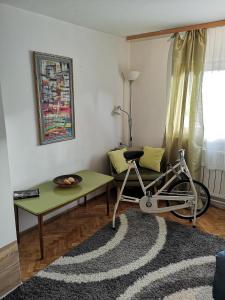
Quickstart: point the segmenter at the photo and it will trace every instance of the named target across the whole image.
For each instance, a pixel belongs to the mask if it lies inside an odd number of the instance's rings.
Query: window
[[[203,97],[203,108],[204,130],[204,140],[203,159],[202,164],[209,169],[218,170],[225,170],[225,70],[216,70],[212,71],[205,71],[203,79],[202,93]]]
[[[225,143],[225,70],[221,70],[217,71],[207,71],[204,73],[203,84],[203,107],[204,129],[204,138],[207,142],[211,143],[220,141]]]

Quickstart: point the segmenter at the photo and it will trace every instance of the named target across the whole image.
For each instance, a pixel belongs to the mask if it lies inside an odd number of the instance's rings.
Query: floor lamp
[[[123,74],[126,81],[127,80],[129,83],[129,93],[130,97],[129,102],[129,113],[120,106],[115,106],[112,113],[120,115],[121,113],[121,112],[127,115],[128,119],[129,138],[129,142],[128,146],[131,147],[133,146],[132,131],[132,83],[139,77],[140,73],[139,71],[130,71],[128,72]]]
[[[123,145],[127,146],[132,147],[132,137],[131,133],[132,127],[132,119],[130,114],[120,106],[114,106],[114,108],[112,112],[113,115],[121,115],[121,113],[122,113],[126,114],[128,118],[128,122],[129,136],[129,145],[127,145],[123,144]],[[122,145],[122,143],[120,144]]]

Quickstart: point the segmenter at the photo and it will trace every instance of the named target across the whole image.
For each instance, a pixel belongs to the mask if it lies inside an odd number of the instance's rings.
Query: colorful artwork
[[[34,52],[34,57],[37,91],[39,116],[40,130],[40,144],[46,144],[75,138],[74,117],[74,111],[73,80],[72,59],[70,58],[47,54],[44,53]]]

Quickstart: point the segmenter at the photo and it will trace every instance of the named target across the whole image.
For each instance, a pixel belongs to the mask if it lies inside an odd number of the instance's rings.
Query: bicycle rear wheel
[[[197,218],[206,212],[210,204],[210,195],[208,189],[200,182],[193,180],[197,192],[198,198],[198,205],[196,215]],[[192,191],[190,182],[188,179],[184,179],[176,182],[169,187],[168,192],[169,193],[191,193]],[[187,207],[189,208],[179,209],[174,211],[170,211],[179,218],[192,220],[194,217],[194,207]],[[167,206],[171,206],[179,204],[181,204],[181,202],[179,202],[171,200],[172,201],[167,201]]]

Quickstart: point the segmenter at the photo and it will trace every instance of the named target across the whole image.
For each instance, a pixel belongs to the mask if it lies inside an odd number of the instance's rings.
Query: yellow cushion
[[[147,168],[155,171],[160,172],[160,165],[165,149],[163,148],[155,148],[147,146],[145,146],[144,149],[144,154],[140,159],[139,163],[141,167]]]
[[[118,174],[128,169],[128,165],[125,159],[123,154],[128,150],[125,148],[122,149],[116,150],[108,152],[108,155],[112,164],[115,169],[117,173]]]

